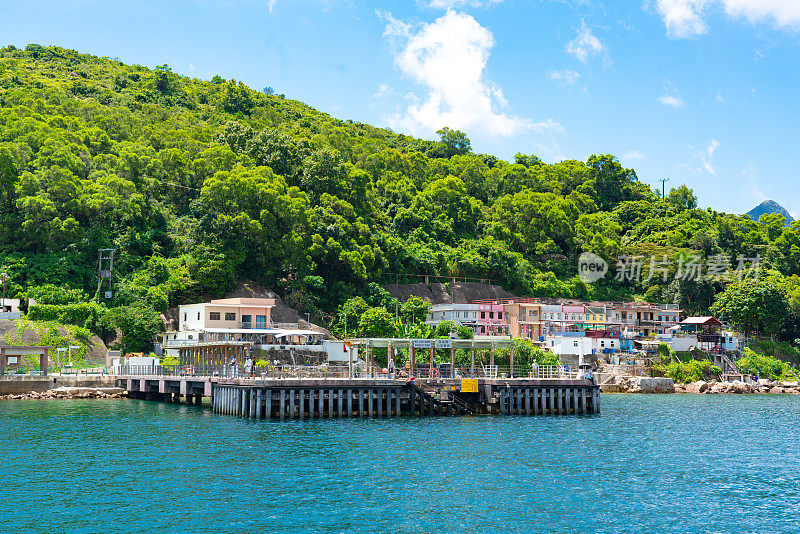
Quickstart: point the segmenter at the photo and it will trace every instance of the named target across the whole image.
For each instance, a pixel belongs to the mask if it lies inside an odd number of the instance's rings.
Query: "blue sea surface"
[[[134,400],[0,401],[0,533],[79,533],[424,532],[795,533],[800,532],[800,396],[642,396],[605,394],[602,415],[571,416],[419,418],[276,421],[250,421],[212,414],[209,409]]]

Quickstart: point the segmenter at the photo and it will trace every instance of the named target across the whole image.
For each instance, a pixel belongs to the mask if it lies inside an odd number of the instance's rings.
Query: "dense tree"
[[[789,303],[785,292],[779,287],[767,281],[742,280],[732,283],[718,297],[711,309],[714,314],[723,318],[742,330],[748,335],[752,332],[769,335],[778,333],[789,311]]]
[[[745,258],[760,257],[777,278],[766,281],[779,291],[767,295],[782,314],[778,292],[800,302],[793,277],[800,274],[800,222],[786,227],[782,217],[770,214],[758,222],[743,216],[698,209],[695,195],[687,186],[674,187],[663,201],[611,154],[547,164],[535,155],[517,154],[510,163],[488,154],[474,154],[467,133],[444,127],[434,142],[355,122],[339,120],[292,100],[215,76],[210,82],[180,76],[164,65],[151,70],[55,47],[29,46],[0,48],[0,268],[11,276],[7,286],[10,297],[47,283],[79,292],[84,302],[46,304],[53,307],[85,304],[95,296],[97,248],[115,248],[117,258],[113,298],[103,303],[110,309],[142,307],[154,313],[187,301],[222,294],[243,280],[254,280],[281,293],[302,311],[330,317],[333,329],[341,332],[344,313],[352,333],[369,311],[370,327],[386,335],[398,307],[414,335],[423,335],[424,307],[416,300],[401,306],[379,284],[417,280],[407,274],[490,279],[516,293],[553,297],[630,299],[644,296],[678,302],[689,310],[706,311],[734,277],[727,276],[701,281],[677,280],[674,264],[667,280],[602,281],[588,286],[576,277],[576,258],[584,251],[596,252],[613,264],[623,255],[682,257],[698,255],[703,265],[727,275]],[[774,320],[742,322],[752,330],[789,336],[800,331],[790,317],[779,332]],[[119,320],[146,332],[128,345],[140,347],[152,318],[119,311]],[[736,283],[718,299],[727,320],[727,307],[740,287]],[[800,304],[788,313],[800,318]]]

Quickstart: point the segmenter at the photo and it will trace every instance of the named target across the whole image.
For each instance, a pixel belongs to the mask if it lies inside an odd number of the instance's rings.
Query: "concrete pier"
[[[131,397],[177,403],[183,397],[188,404],[200,404],[203,397],[211,397],[211,407],[214,413],[258,420],[267,419],[340,418],[349,417],[444,416],[489,414],[518,416],[529,415],[572,415],[600,413],[600,388],[587,380],[496,378],[474,379],[432,379],[413,382],[381,378],[363,379],[332,378],[326,379],[227,379],[212,377],[120,376],[116,378],[118,385],[128,390]]]

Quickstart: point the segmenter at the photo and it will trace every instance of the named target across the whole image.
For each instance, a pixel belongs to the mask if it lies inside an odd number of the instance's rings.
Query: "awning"
[[[275,337],[284,337],[297,335],[301,336],[318,335],[322,336],[325,333],[316,331],[308,330],[277,330],[278,333],[275,334]]]
[[[279,329],[269,329],[271,328],[263,329],[241,329],[219,328],[205,328],[201,331],[209,333],[220,333],[243,334],[277,334],[283,331]]]

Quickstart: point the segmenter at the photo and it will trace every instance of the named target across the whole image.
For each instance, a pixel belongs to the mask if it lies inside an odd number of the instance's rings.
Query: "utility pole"
[[[107,298],[111,298],[112,281],[113,273],[113,260],[115,249],[99,249],[98,264],[98,275],[97,298],[98,305],[100,303],[101,295],[101,289],[104,280],[107,280],[107,289],[105,297]]]
[[[665,182],[669,181],[669,178],[664,178],[657,180],[660,181],[662,184],[662,202],[665,198]]]

